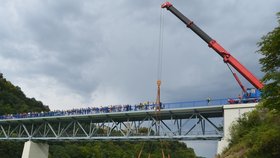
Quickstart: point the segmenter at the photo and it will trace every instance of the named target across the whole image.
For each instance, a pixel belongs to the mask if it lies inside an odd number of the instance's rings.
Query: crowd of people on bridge
[[[156,103],[152,102],[146,102],[134,105],[127,104],[125,105],[113,105],[96,107],[78,108],[73,109],[69,110],[55,110],[51,111],[33,112],[22,113],[12,114],[7,114],[0,116],[0,119],[17,119],[24,118],[43,117],[60,116],[79,115],[96,114],[101,113],[122,112],[131,111],[150,110],[154,110],[168,108],[172,107],[173,108],[189,107],[198,105],[202,106],[221,105],[232,104],[249,103],[256,102],[260,101],[254,98],[250,98],[245,100],[239,98],[233,99],[219,99],[213,100],[209,97],[205,100],[199,101],[195,101],[179,103],[169,103],[157,105]]]
[[[79,115],[95,114],[102,113],[120,112],[131,111],[149,110],[153,110],[156,109],[158,105],[152,102],[146,102],[136,105],[128,105],[130,104],[122,105],[113,105],[97,107],[77,108],[69,110],[57,110],[51,111],[45,112],[47,111],[37,112],[20,113],[14,114],[8,114],[0,116],[0,119],[15,119],[24,118],[43,117],[60,116]],[[160,109],[164,108],[163,104],[160,104]]]

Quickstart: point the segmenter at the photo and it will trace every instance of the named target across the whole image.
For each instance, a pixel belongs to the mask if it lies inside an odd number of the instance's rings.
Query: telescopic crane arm
[[[210,47],[216,51],[223,59],[224,63],[228,63],[233,67],[257,89],[261,89],[263,88],[263,84],[247,69],[236,59],[217,42],[209,36],[189,19],[185,16],[179,11],[169,2],[165,2],[165,3],[161,5],[161,8],[165,8],[175,15],[177,17],[184,23],[185,23],[188,28],[189,28],[207,43],[209,47]],[[238,78],[236,74],[234,76],[238,83],[241,87],[244,92],[245,89]]]

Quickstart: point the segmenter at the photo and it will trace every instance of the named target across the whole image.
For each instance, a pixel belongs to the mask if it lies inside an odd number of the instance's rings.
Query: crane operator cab
[[[239,94],[238,98],[234,99],[232,98],[228,99],[228,103],[231,104],[249,103],[254,103],[259,102],[261,98],[261,94],[260,90],[259,90],[255,88],[247,88],[245,93],[243,92],[242,96],[240,95]]]
[[[259,101],[261,98],[261,94],[260,90],[259,90],[255,88],[247,88],[246,94],[245,92],[243,95],[242,102],[245,103],[259,102]]]

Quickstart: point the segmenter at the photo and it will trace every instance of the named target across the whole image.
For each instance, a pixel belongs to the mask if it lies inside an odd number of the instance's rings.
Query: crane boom
[[[257,89],[261,89],[263,88],[263,84],[247,69],[236,59],[226,50],[217,42],[208,35],[202,30],[192,21],[185,16],[179,11],[169,2],[166,2],[161,5],[161,8],[165,8],[175,15],[177,17],[184,23],[185,23],[188,28],[189,28],[207,43],[209,47],[210,47],[216,51],[223,59],[224,63],[228,63],[233,67]],[[240,86],[240,82],[238,82],[239,84]]]

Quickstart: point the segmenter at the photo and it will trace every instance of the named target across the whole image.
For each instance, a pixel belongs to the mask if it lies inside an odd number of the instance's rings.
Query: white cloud
[[[159,27],[160,1],[89,1],[41,1],[33,0],[23,2],[14,0],[4,2],[0,10],[1,19],[6,19],[0,22],[0,54],[1,70],[6,78],[22,88],[29,97],[34,97],[49,105],[51,109],[105,104],[136,103],[155,100],[156,93],[158,38]],[[240,89],[220,57],[173,15],[169,11],[163,10],[165,20],[163,69],[162,100],[166,102],[200,99],[204,99],[210,94],[212,98],[236,97]],[[195,22],[212,37],[217,40],[242,63],[258,77],[263,77],[257,60],[261,57],[254,52],[258,49],[256,44],[261,37],[276,26],[276,13],[280,2],[272,0],[266,2],[259,0],[252,2],[239,0],[221,1],[192,1],[174,1],[174,6]],[[251,85],[242,79],[246,86]]]
[[[0,60],[1,65],[0,70],[6,78],[16,85],[20,86],[26,95],[40,100],[52,109],[66,109],[113,104],[134,104],[145,101],[154,101],[156,97],[157,61],[160,5],[162,1],[152,1],[148,0],[136,1],[125,0],[119,1],[99,1],[53,0],[45,1],[31,0],[25,1],[13,0],[1,1],[0,12]],[[204,99],[209,96],[213,98],[235,97],[241,90],[220,57],[173,15],[169,11],[163,10],[165,21],[162,88],[162,102],[172,102],[199,99]],[[260,0],[252,1],[237,0],[219,1],[205,1],[190,0],[188,1],[174,1],[174,6],[200,26],[207,33],[222,44],[234,56],[258,77],[263,77],[257,60],[261,57],[254,52],[258,49],[256,45],[260,38],[276,26],[276,18],[275,13],[279,11],[280,1],[276,0],[264,1]],[[192,143],[196,149],[202,148],[212,153],[216,152],[209,148],[209,144]],[[246,86],[251,85],[242,79]],[[197,151],[199,155],[201,151]]]

